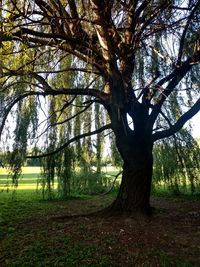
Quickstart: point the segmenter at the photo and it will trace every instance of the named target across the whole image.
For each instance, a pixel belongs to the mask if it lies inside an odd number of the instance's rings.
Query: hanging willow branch
[[[55,150],[49,153],[47,153],[40,155],[32,155],[34,156],[28,155],[27,158],[41,158],[53,155],[61,151],[68,146],[73,142],[74,142],[88,136],[94,135],[100,133],[105,130],[111,128],[111,124],[108,124],[96,130],[79,135],[74,137],[69,140],[64,144]]]

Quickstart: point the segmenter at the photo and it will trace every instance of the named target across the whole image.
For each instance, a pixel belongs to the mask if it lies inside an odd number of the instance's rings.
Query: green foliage
[[[103,173],[89,172],[88,173],[82,172],[81,171],[79,172],[74,174],[71,180],[71,191],[75,193],[82,194],[95,194],[102,193],[106,191],[112,186],[112,182],[110,178],[111,177],[105,176],[107,175]]]
[[[46,198],[50,200],[54,198],[55,197],[54,192],[55,171],[56,165],[55,161],[55,157],[49,156],[42,161],[42,170],[41,177],[39,181],[40,186],[41,184],[42,190],[42,194],[44,200]]]
[[[43,158],[42,163],[42,171],[40,183],[41,183],[42,189],[43,198],[47,197],[47,199],[52,199],[54,198],[54,194],[53,190],[54,186],[56,166],[56,160],[55,156],[48,156],[45,158]],[[57,129],[55,128],[51,128],[49,130],[46,134],[47,136],[45,145],[46,147],[45,149],[46,153],[50,153],[55,150],[56,144],[56,139]],[[50,115],[49,118],[49,122],[50,124],[54,124],[56,120],[55,107],[56,103],[54,98],[51,98],[51,100],[49,104],[49,111]]]
[[[24,101],[19,103],[18,108],[16,114],[17,118],[16,119],[16,125],[14,133],[15,137],[15,142],[14,142],[12,151],[10,152],[5,153],[6,158],[5,156],[6,163],[9,167],[13,178],[13,184],[16,188],[17,187],[18,181],[18,179],[21,173],[21,169],[23,165],[24,166],[26,159],[27,146],[28,138],[33,138],[36,132],[37,124],[37,114],[36,116],[37,110],[36,112],[37,107],[34,99],[32,98],[28,98],[30,99],[26,102]],[[31,125],[33,130],[30,129]]]
[[[168,139],[161,142],[155,145],[154,152],[154,167],[153,180],[154,184],[166,185],[174,194],[178,194],[190,191],[191,195],[195,193],[195,191],[199,189],[200,181],[199,175],[200,171],[200,149],[195,139],[191,136],[189,132],[183,130],[174,138]]]
[[[95,163],[97,170],[95,171],[99,174],[101,173],[101,169],[103,153],[104,146],[103,139],[103,133],[102,135],[101,133],[97,135],[96,142],[96,152]],[[103,119],[103,111],[98,103],[95,103],[95,128],[98,129],[101,127]]]
[[[61,199],[65,199],[69,197],[71,189],[71,180],[74,172],[73,171],[74,154],[72,148],[69,147],[65,149],[57,155],[56,164],[56,170],[58,186],[58,197]]]

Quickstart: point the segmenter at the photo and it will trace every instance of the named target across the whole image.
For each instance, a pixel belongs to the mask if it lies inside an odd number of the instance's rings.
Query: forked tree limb
[[[9,71],[6,75],[10,74],[10,76],[30,76],[36,79],[43,87],[43,92],[35,93],[37,94],[50,95],[54,96],[59,95],[70,95],[74,96],[78,95],[95,97],[101,100],[103,103],[104,104],[109,101],[109,95],[100,90],[96,88],[87,88],[89,87],[83,88],[64,88],[56,89],[52,88],[46,80],[42,76],[35,72],[30,72],[7,70]]]
[[[49,128],[64,124],[65,123],[66,123],[75,118],[86,111],[94,102],[93,100],[92,102],[91,102],[81,110],[72,116],[62,121],[56,122],[48,125],[45,130],[36,137],[37,139],[43,135]]]

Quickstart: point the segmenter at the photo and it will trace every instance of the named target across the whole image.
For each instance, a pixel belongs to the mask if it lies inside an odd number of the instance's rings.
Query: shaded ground
[[[3,231],[1,231],[0,252],[0,267],[15,266],[64,266],[68,267],[73,266],[125,266],[150,266],[173,266],[200,266],[200,201],[189,201],[178,199],[153,198],[152,203],[157,209],[155,214],[151,220],[128,218],[115,218],[83,217],[67,219],[59,221],[54,221],[50,219],[52,215],[73,214],[93,210],[108,204],[112,200],[112,196],[100,197],[101,196],[84,199],[72,200],[64,202],[39,202],[36,204],[29,202],[16,202],[16,206],[12,207],[12,213],[9,213],[10,218],[8,221],[8,214],[1,219],[0,226]],[[5,206],[2,201],[0,208],[9,209],[9,206]],[[21,209],[18,208],[22,205]]]

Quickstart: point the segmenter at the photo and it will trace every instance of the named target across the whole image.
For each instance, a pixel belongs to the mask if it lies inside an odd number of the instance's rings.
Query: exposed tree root
[[[130,211],[118,209],[114,206],[114,201],[112,204],[105,208],[100,210],[94,211],[90,213],[66,215],[55,216],[50,218],[50,220],[57,221],[61,221],[66,219],[83,218],[99,217],[103,218],[114,217],[121,217],[140,218],[151,218],[155,210],[155,208],[153,207],[151,207],[147,210],[136,210]]]
[[[94,211],[90,213],[77,214],[67,215],[63,215],[51,217],[50,220],[57,221],[68,219],[78,218],[95,217],[108,217],[113,215],[109,215],[108,211],[110,206],[107,207],[101,210]]]

